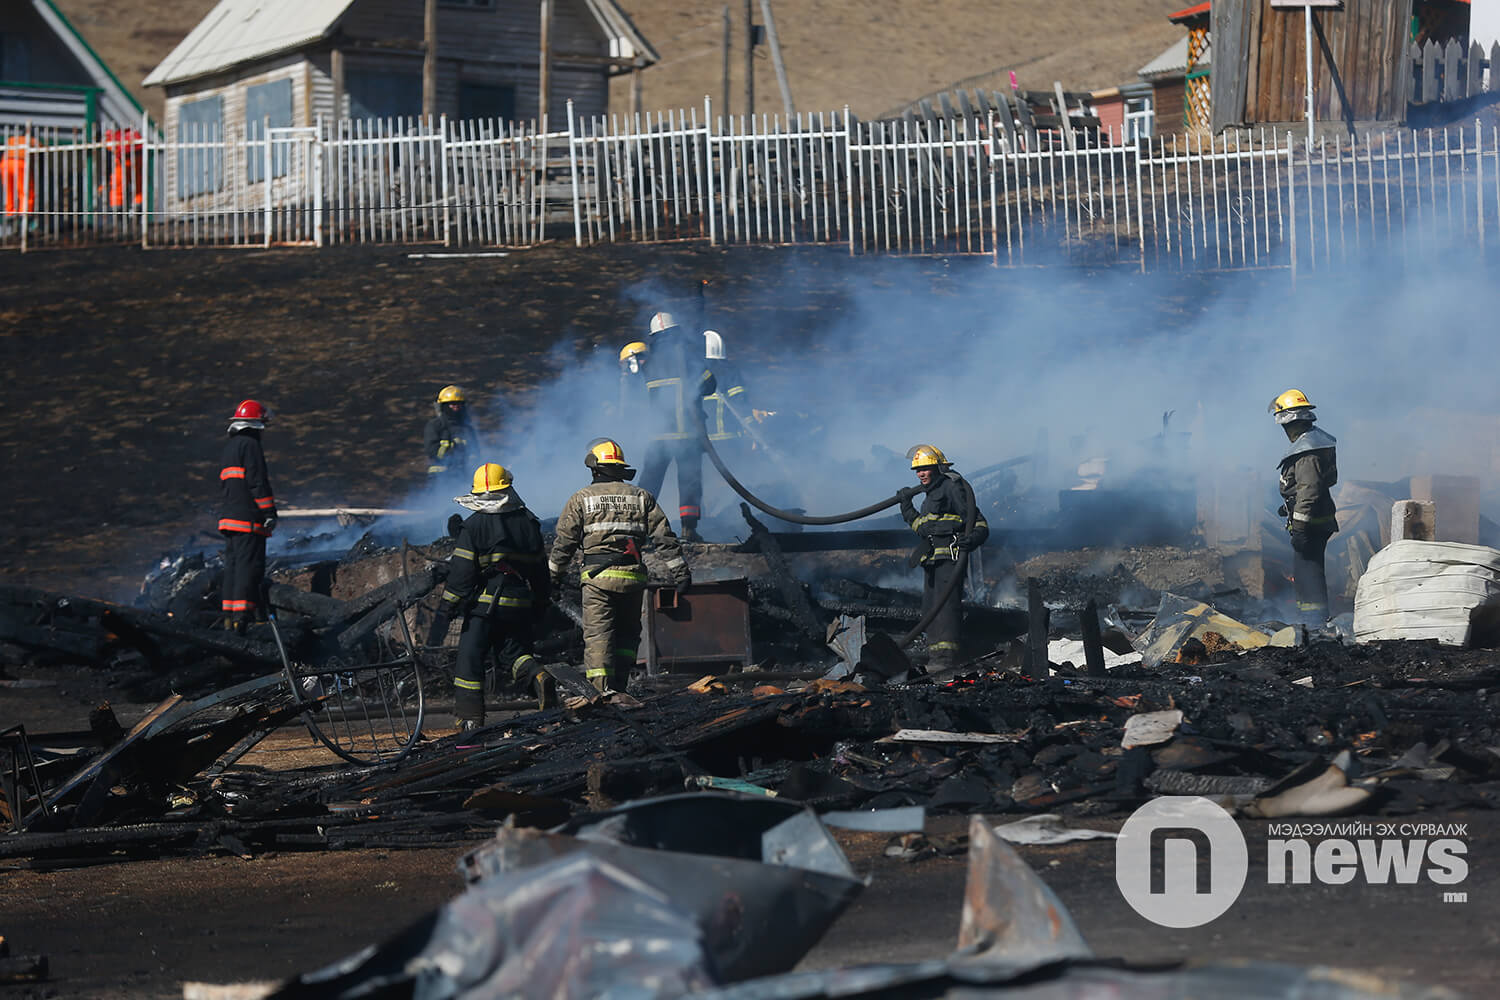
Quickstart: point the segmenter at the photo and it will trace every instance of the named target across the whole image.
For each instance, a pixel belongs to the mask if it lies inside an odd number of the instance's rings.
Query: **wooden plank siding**
[[[515,87],[515,117],[526,121],[535,117],[539,109],[540,17],[536,4],[501,3],[489,9],[438,8],[439,108],[442,113],[457,115],[459,86],[462,81]],[[607,40],[583,0],[556,0],[550,40],[553,54],[551,106],[555,111],[552,127],[559,127],[567,100],[573,99],[578,115],[602,115],[608,111]],[[407,0],[363,0],[352,8],[340,25],[348,60],[345,68],[369,67],[374,54],[361,46],[410,44],[403,53],[390,53],[387,58],[409,60],[401,65],[407,71],[421,71],[422,7]],[[570,61],[569,56],[586,57],[587,61]]]
[[[246,134],[245,110],[247,89],[256,85],[283,80],[291,80],[293,125],[303,126],[311,123],[299,119],[309,104],[307,92],[309,77],[303,56],[293,53],[235,71],[167,88],[164,131],[169,142],[194,141],[193,137],[183,136],[178,125],[181,105],[216,97],[220,99],[222,135],[218,138],[225,146],[222,158],[222,186],[219,191],[192,196],[180,200],[198,207],[215,206],[227,209],[233,207],[247,171],[243,142]],[[178,163],[176,157],[168,157],[165,165],[166,195],[169,200],[177,200]],[[263,190],[258,183],[249,188]]]
[[[1383,3],[1349,3],[1342,9],[1315,9],[1313,47],[1314,116],[1319,122],[1339,122],[1349,129],[1360,123],[1405,121],[1405,56],[1412,0],[1393,0]],[[1215,73],[1243,72],[1243,81],[1227,77],[1216,81],[1215,97],[1231,103],[1214,111],[1215,125],[1296,123],[1305,119],[1305,78],[1304,15],[1300,9],[1272,9],[1270,0],[1215,0],[1215,26],[1222,25],[1226,33],[1222,48],[1215,38]]]
[[[1154,134],[1158,136],[1183,133],[1185,129],[1186,95],[1185,80],[1181,78],[1153,83]]]

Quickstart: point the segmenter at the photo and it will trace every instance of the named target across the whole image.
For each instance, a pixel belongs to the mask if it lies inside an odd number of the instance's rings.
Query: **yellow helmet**
[[[604,438],[598,438],[590,442],[584,463],[588,469],[592,470],[599,465],[612,465],[625,466],[626,462],[620,445],[612,439]]]
[[[647,344],[643,342],[631,342],[621,349],[619,356],[619,361],[623,364],[633,357],[649,353],[649,348]]]
[[[1268,412],[1273,414],[1278,424],[1284,424],[1300,420],[1315,420],[1314,406],[1301,389],[1287,389],[1275,398],[1268,407]]]
[[[466,398],[463,388],[457,385],[447,385],[439,393],[437,399],[438,403],[465,402]]]
[[[945,466],[950,464],[940,449],[928,444],[918,444],[907,451],[906,456],[910,461],[912,469],[935,466]]]
[[[512,476],[509,470],[496,463],[487,463],[477,468],[474,473],[472,484],[472,492],[478,494],[499,491],[509,488],[512,484]]]

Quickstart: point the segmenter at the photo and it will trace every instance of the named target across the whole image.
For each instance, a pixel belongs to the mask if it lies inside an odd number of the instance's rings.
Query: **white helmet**
[[[666,312],[657,312],[650,320],[649,332],[654,335],[677,325],[675,320],[671,314]]]
[[[712,360],[725,360],[725,351],[723,338],[718,332],[711,330],[705,330],[703,334],[705,342],[705,359]]]

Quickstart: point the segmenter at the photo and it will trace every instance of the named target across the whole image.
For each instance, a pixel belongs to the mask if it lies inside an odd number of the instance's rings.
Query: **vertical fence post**
[[[1482,123],[1476,117],[1476,141],[1475,156],[1477,227],[1478,244],[1482,255],[1485,248],[1485,233],[1483,183],[1483,138]]]
[[[569,154],[572,190],[573,215],[575,234],[575,245],[581,247],[583,243],[582,234],[582,221],[579,192],[579,182],[577,156],[577,147],[578,139],[575,128],[575,116],[573,100],[569,99],[567,103]]]
[[[439,133],[438,152],[441,181],[441,195],[443,206],[443,246],[451,248],[451,213],[448,144],[449,121],[446,112],[439,117]]]
[[[140,217],[141,235],[141,246],[143,250],[149,248],[149,222],[151,164],[149,139],[150,135],[150,122],[149,113],[142,111],[142,117],[140,158],[141,166],[141,183],[140,188],[141,206]]]
[[[849,253],[851,257],[855,255],[853,151],[854,131],[850,121],[850,112],[849,107],[846,103],[843,115],[843,127],[845,135],[846,205],[849,243]]]
[[[1141,273],[1146,273],[1146,238],[1144,224],[1144,196],[1142,178],[1142,145],[1140,136],[1135,136],[1134,140],[1135,154],[1135,171],[1137,210],[1136,216]],[[1150,138],[1146,137],[1146,150],[1151,148]]]
[[[31,121],[27,121],[23,135],[25,140],[22,149],[21,180],[18,203],[21,234],[20,249],[23,254],[28,251],[28,233],[31,222],[29,208],[32,193],[30,172],[32,133]]]
[[[326,147],[324,140],[324,122],[320,113],[316,119],[313,140],[309,148],[313,178],[313,240],[316,247],[321,248],[325,245],[324,218],[325,157]]]
[[[1297,276],[1297,222],[1295,204],[1296,185],[1294,171],[1294,142],[1292,134],[1289,130],[1286,135],[1287,139],[1286,159],[1288,172],[1287,182],[1290,237],[1290,273],[1292,286],[1295,290]],[[1309,145],[1308,150],[1309,166],[1311,149]]]
[[[270,248],[272,240],[273,216],[272,189],[271,179],[272,173],[271,141],[269,133],[269,120],[267,116],[262,121],[261,135],[264,143],[263,152],[264,169],[262,179],[264,186],[264,247]]]
[[[705,207],[708,215],[710,246],[717,246],[717,234],[714,201],[714,132],[710,98],[706,95],[704,99],[705,123],[705,147],[706,203]],[[728,23],[728,9],[726,5],[725,11],[726,27]],[[727,73],[725,78],[727,87]],[[727,60],[727,47],[725,56]]]

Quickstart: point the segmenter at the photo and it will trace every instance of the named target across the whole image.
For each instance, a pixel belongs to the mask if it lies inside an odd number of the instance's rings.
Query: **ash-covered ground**
[[[915,288],[949,308],[951,339],[905,322],[911,341],[961,345],[1002,295],[1010,309],[1055,310],[1056,287],[973,260],[849,261],[838,252],[614,247],[579,253],[552,246],[490,261],[413,262],[400,249],[215,253],[107,251],[0,257],[8,288],[2,341],[13,380],[0,402],[0,455],[10,471],[11,527],[0,544],[6,582],[130,603],[161,556],[214,545],[215,459],[226,410],[245,395],[266,396],[283,414],[266,438],[277,493],[290,505],[406,506],[421,497],[420,431],[436,388],[456,380],[474,387],[497,440],[525,455],[517,485],[541,514],[584,480],[580,449],[525,422],[529,404],[556,405],[568,371],[634,335],[654,306],[709,274],[719,291],[714,309],[739,326],[742,364],[761,373],[827,458],[794,464],[792,476],[902,486],[909,476],[898,456],[909,440],[953,434],[967,470],[1034,449],[1033,428],[1066,405],[1002,407],[962,427],[926,394],[897,421],[868,420],[871,439],[856,450],[847,431],[819,432],[813,405],[824,392],[836,410],[909,401],[911,358],[868,344],[891,362],[878,370],[857,353],[858,336],[819,339],[829,316],[853,310],[868,286]],[[1447,903],[1435,882],[1274,885],[1264,860],[1270,820],[1242,820],[1253,858],[1248,888],[1228,916],[1195,931],[1168,931],[1139,918],[1116,893],[1108,842],[1023,849],[1101,953],[1141,958],[1246,958],[1341,966],[1456,987],[1479,997],[1499,974],[1495,864],[1497,657],[1422,643],[1221,651],[1203,662],[1085,676],[1082,667],[1021,670],[1000,632],[1017,620],[994,612],[972,636],[971,668],[941,686],[921,683],[844,701],[784,684],[775,725],[800,737],[743,765],[760,780],[827,806],[926,804],[934,817],[912,860],[886,855],[887,837],[840,836],[872,887],[805,962],[811,967],[940,955],[952,948],[964,873],[959,836],[965,816],[1060,812],[1072,822],[1113,830],[1164,774],[1274,783],[1351,750],[1361,777],[1387,769],[1379,790],[1351,820],[1461,825],[1470,864],[1464,903]],[[132,859],[127,853],[56,871],[6,861],[0,880],[7,906],[0,930],[18,951],[50,954],[54,978],[19,995],[138,998],[181,995],[180,981],[276,977],[317,966],[398,929],[457,890],[451,847]],[[1186,538],[1174,545],[987,551],[986,600],[1018,614],[1035,577],[1062,633],[1086,601],[1149,613],[1163,590],[1209,602],[1253,625],[1279,611],[1236,590],[1217,555]],[[107,699],[127,729],[169,691],[206,688],[238,676],[230,663],[206,660],[76,662],[7,645],[3,679],[33,683],[0,688],[0,728],[21,722],[33,733],[86,728],[90,709]],[[1067,285],[1082,310],[1118,311],[1143,329],[1183,328],[1285,293],[1283,275],[1188,277],[1159,294],[1121,298],[1119,279],[1070,272]],[[910,605],[917,578],[902,552],[787,557],[819,607]],[[796,635],[763,561],[715,547],[694,550],[695,569],[751,576],[758,661],[780,670],[832,665],[833,654]],[[888,747],[869,738],[894,726],[1018,735],[1012,742],[978,747]],[[1123,749],[1120,731],[1133,714],[1174,709],[1185,721],[1166,746]],[[743,540],[734,499],[708,476],[717,542]],[[599,413],[600,381],[570,383],[558,412]],[[439,505],[408,541],[427,547],[452,506]],[[1245,464],[1275,460],[1274,437]],[[273,782],[284,759],[255,757]],[[1162,402],[1147,392],[1140,410],[1157,419]],[[855,491],[807,492],[831,504]],[[746,692],[703,694],[733,705]]]

